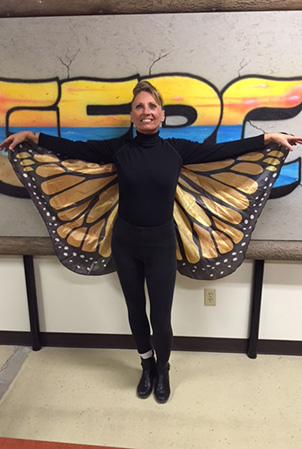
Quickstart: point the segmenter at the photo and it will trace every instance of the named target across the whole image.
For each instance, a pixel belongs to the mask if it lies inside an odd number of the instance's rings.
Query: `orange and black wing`
[[[190,165],[183,167],[178,182],[174,210],[174,219],[176,224],[178,272],[191,278],[208,280],[222,278],[234,272],[243,262],[249,241],[258,218],[266,202],[288,152],[285,148],[275,145],[256,152],[245,154],[236,158],[217,162]]]
[[[18,177],[29,192],[46,225],[53,243],[57,257],[69,269],[77,273],[87,275],[99,275],[109,273],[115,270],[111,252],[111,239],[113,223],[116,217],[118,205],[118,189],[116,169],[113,164],[102,165],[75,160],[62,160],[60,156],[41,147],[27,142],[16,147],[14,151],[9,153],[9,157]]]
[[[182,169],[177,188],[174,211],[174,217],[177,227],[177,249],[178,271],[185,276],[198,279],[217,279],[231,274],[242,263],[257,220],[265,204],[287,154],[287,149],[276,147],[271,147],[261,151],[246,154],[237,158],[218,162],[192,165]],[[75,160],[61,160],[59,156],[33,144],[23,143],[13,153],[9,153],[10,160],[19,178],[26,188],[42,216],[52,239],[57,256],[66,267],[79,274],[99,275],[109,273],[115,270],[111,252],[111,234],[118,207],[118,195],[117,174],[113,164],[102,165]]]

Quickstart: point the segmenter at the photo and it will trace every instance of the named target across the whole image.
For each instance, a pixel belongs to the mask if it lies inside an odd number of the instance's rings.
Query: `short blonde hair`
[[[153,97],[157,104],[159,104],[163,109],[163,100],[161,95],[157,88],[154,87],[150,82],[143,80],[137,83],[133,90],[133,98],[131,102],[131,109],[132,107],[133,101],[135,100],[136,96],[142,92],[148,92]]]

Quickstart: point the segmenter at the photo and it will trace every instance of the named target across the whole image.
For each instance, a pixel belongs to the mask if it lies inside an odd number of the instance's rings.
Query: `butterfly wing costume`
[[[174,191],[173,215],[176,232],[178,270],[181,274],[191,278],[208,280],[222,278],[234,272],[242,263],[254,228],[289,150],[275,144],[265,147],[260,137],[241,140],[242,150],[234,152],[236,156],[218,159],[209,157],[203,162],[186,163],[180,167]],[[56,152],[54,148],[50,151],[42,146],[26,142],[16,147],[14,151],[9,153],[9,158],[18,177],[28,191],[45,223],[53,243],[56,254],[62,264],[69,269],[77,273],[87,275],[100,275],[113,272],[115,268],[111,251],[112,228],[119,209],[119,193],[118,172],[115,163],[99,163],[67,158]],[[181,150],[176,159],[186,162],[186,158],[182,156],[182,148],[186,147],[185,141],[181,141]],[[158,164],[159,170],[166,170]],[[144,209],[148,209],[148,200]],[[232,148],[230,141],[227,148]]]

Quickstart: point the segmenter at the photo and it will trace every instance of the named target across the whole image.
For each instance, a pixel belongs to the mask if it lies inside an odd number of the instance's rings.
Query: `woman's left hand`
[[[289,134],[281,133],[266,133],[268,134],[264,134],[264,143],[267,144],[273,142],[274,142],[285,147],[290,151],[294,150],[293,149],[293,146],[297,144],[302,144],[302,137]]]

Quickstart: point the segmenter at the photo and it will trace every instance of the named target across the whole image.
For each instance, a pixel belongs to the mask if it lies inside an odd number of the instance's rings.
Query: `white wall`
[[[0,330],[17,331],[29,331],[29,322],[26,289],[23,262],[23,258],[10,256],[8,257],[1,256],[0,259]]]
[[[243,338],[247,338],[249,326],[249,316],[251,293],[251,284],[253,267],[252,262],[247,261],[233,274],[225,278],[215,281],[204,281],[192,280],[179,275],[176,286],[173,319],[175,335],[190,336],[215,337]],[[212,288],[216,289],[216,307],[204,306],[204,288]]]
[[[126,309],[120,287],[115,273],[98,277],[86,277],[77,275],[64,268],[55,257],[36,257],[35,262],[36,279],[41,331],[49,332],[101,333],[130,334]],[[246,261],[232,276],[216,281],[193,281],[178,274],[176,286],[172,320],[175,336],[185,336],[235,338],[248,338],[251,297],[251,285],[253,266],[253,261]],[[301,315],[302,311],[301,290],[302,285],[301,270],[301,263],[266,262],[265,267],[260,332],[260,339],[291,340],[302,340]],[[22,259],[17,257],[0,257],[0,268],[1,295],[0,302],[0,330],[24,331],[29,330],[26,295]],[[217,301],[216,307],[205,307],[203,297],[205,287],[216,288]]]
[[[264,279],[264,284],[262,302],[262,308],[260,326],[260,338],[264,339],[287,340],[302,340],[301,311],[302,313],[302,262],[291,263],[272,262],[265,264]]]

